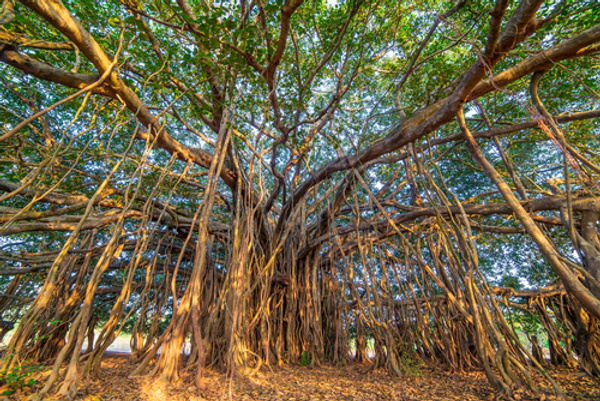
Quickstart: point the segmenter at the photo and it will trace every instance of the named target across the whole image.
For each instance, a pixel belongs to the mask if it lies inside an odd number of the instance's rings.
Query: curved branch
[[[316,184],[329,178],[333,173],[350,169],[392,152],[427,135],[453,119],[456,111],[465,101],[474,100],[486,94],[497,90],[539,69],[546,68],[559,61],[577,57],[586,53],[587,49],[600,40],[600,24],[549,49],[529,58],[521,63],[475,85],[470,93],[464,95],[464,99],[454,94],[416,112],[412,117],[405,120],[382,139],[377,141],[358,154],[347,156],[330,161],[316,171],[298,187],[287,203],[283,208],[281,217],[284,221],[290,214],[294,207]]]
[[[205,168],[210,168],[213,155],[201,149],[194,149],[183,145],[166,132],[162,124],[132,90],[124,83],[116,72],[112,72],[109,77],[108,82],[115,94],[148,130],[138,138],[152,141],[156,140],[157,146],[172,154],[177,155],[179,159],[197,164]],[[87,58],[91,61],[101,74],[109,69],[112,61],[107,54],[93,38],[70,13],[62,3],[45,0],[36,1],[32,0],[21,0],[21,2],[42,17],[72,41]],[[234,189],[237,185],[237,173],[228,168],[223,167],[220,176],[228,186]]]

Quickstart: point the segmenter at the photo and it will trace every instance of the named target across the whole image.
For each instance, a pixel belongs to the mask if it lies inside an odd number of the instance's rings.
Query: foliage
[[[0,375],[0,385],[6,386],[6,390],[3,391],[1,395],[11,395],[18,391],[22,391],[24,387],[30,387],[35,385],[38,381],[36,378],[30,377],[45,369],[45,366],[41,365],[28,365],[26,360],[24,365],[20,365],[9,371],[2,372]]]
[[[298,365],[303,366],[307,366],[312,364],[312,360],[310,357],[308,352],[306,351],[304,351],[301,355],[299,361],[298,360]]]

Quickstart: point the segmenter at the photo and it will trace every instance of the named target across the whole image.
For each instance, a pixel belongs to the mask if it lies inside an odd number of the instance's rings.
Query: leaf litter
[[[106,356],[98,376],[82,379],[75,401],[217,401],[234,400],[248,401],[269,400],[310,401],[380,401],[505,400],[523,400],[552,401],[556,399],[550,388],[543,380],[541,375],[534,378],[541,390],[534,395],[521,389],[514,389],[510,397],[505,394],[495,394],[482,371],[448,372],[434,366],[422,365],[413,374],[398,378],[388,375],[386,371],[379,369],[372,369],[370,365],[351,364],[335,367],[325,365],[312,367],[288,365],[265,368],[253,375],[239,375],[230,379],[222,372],[205,369],[201,388],[197,388],[192,374],[184,374],[178,383],[168,384],[149,376],[129,377],[134,367],[123,354]],[[550,372],[554,379],[562,386],[570,401],[600,401],[600,379],[588,376],[578,371],[554,367]],[[33,386],[23,389],[12,395],[0,399],[0,401],[22,400],[37,389]],[[50,372],[49,368],[37,375],[39,388]]]

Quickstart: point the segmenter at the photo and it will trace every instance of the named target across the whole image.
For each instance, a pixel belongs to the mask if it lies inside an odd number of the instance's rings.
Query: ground
[[[211,370],[206,371],[202,388],[196,388],[191,377],[185,376],[175,385],[161,385],[154,379],[146,377],[136,378],[128,377],[133,368],[126,355],[113,354],[105,358],[99,377],[82,381],[76,401],[170,401],[243,400],[340,401],[377,400],[409,401],[460,400],[489,400],[498,399],[491,389],[482,371],[453,373],[422,365],[409,375],[401,378],[393,378],[383,371],[370,369],[368,365],[328,366],[312,367],[302,366],[288,366],[262,370],[254,375],[228,379],[224,374]],[[572,401],[600,400],[600,379],[589,377],[579,372],[562,369],[554,369],[549,372],[563,387]],[[550,390],[540,381],[541,391],[534,397],[517,390],[513,399],[548,401],[555,399]],[[1,400],[23,400],[34,388],[26,387]],[[41,382],[50,373],[48,368],[34,375]]]

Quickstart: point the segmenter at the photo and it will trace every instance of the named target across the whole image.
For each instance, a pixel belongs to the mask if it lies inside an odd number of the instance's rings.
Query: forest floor
[[[483,372],[450,373],[431,366],[422,365],[410,375],[400,378],[390,377],[385,371],[370,369],[368,365],[353,364],[338,367],[322,366],[313,368],[306,366],[286,366],[263,370],[252,376],[245,376],[229,379],[224,374],[211,370],[205,370],[203,388],[196,388],[192,376],[185,376],[175,385],[160,384],[156,379],[146,377],[128,378],[133,366],[128,363],[128,355],[110,354],[103,362],[99,377],[82,380],[76,400],[85,401],[183,401],[226,400],[270,400],[319,401],[332,400],[336,401],[363,400],[417,401],[432,400],[483,400],[506,399],[496,397],[488,383]],[[572,401],[600,400],[600,379],[589,377],[579,372],[562,369],[554,369],[549,372],[563,387]],[[546,382],[539,377],[535,378],[542,390],[535,396],[517,390],[513,399],[520,401],[529,400],[550,401],[556,399]],[[35,390],[35,385],[21,389],[9,396],[0,397],[0,401],[23,400]],[[40,385],[49,374],[50,367],[34,375]],[[6,389],[0,388],[0,393]]]

